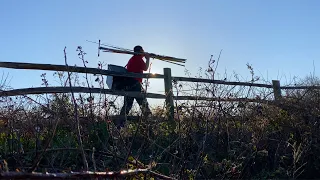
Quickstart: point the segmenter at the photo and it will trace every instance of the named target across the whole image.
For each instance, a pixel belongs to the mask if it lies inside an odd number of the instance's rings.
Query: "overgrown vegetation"
[[[212,101],[183,101],[175,102],[175,115],[176,129],[170,130],[168,122],[165,118],[166,110],[162,107],[153,108],[153,118],[142,118],[138,121],[127,121],[126,127],[117,132],[110,116],[117,113],[117,107],[112,98],[102,94],[47,94],[39,96],[2,97],[0,103],[0,159],[6,160],[10,171],[68,172],[85,170],[98,171],[117,171],[122,169],[149,168],[159,173],[179,179],[206,179],[215,178],[220,179],[277,178],[320,178],[320,160],[318,156],[320,152],[320,135],[319,131],[320,113],[320,90],[307,89],[303,90],[289,90],[285,91],[281,100],[277,102],[273,101],[266,103]],[[266,100],[273,100],[272,91],[260,88],[228,86],[209,84],[173,82],[175,90],[175,95],[186,94],[191,94],[195,96],[218,97],[222,99],[233,98],[246,98]],[[78,84],[90,87],[95,83],[104,88],[104,77],[96,76],[94,82],[89,81],[87,74],[82,81],[78,74],[70,74],[58,72],[55,74],[63,86],[70,86]],[[207,71],[200,70],[199,76],[215,79],[219,75],[215,74],[216,66],[215,61],[211,58]],[[319,80],[312,76],[300,82],[309,82],[301,85],[319,85]],[[252,66],[247,65],[251,75],[249,82],[262,81],[255,75]],[[84,53],[79,46],[79,56],[85,66]],[[220,79],[228,80],[232,77],[239,81],[244,81],[236,75],[229,77],[225,76]],[[49,85],[45,73],[42,77],[44,87]],[[99,62],[99,68],[103,68],[103,64]]]

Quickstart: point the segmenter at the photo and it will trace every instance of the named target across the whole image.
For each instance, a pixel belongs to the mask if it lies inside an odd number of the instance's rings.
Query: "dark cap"
[[[138,45],[134,47],[134,52],[139,53],[139,52],[143,52],[143,50],[142,46]]]

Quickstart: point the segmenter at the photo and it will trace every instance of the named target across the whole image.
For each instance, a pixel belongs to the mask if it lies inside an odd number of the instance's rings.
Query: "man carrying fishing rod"
[[[148,53],[144,53],[143,47],[139,46],[135,46],[134,49],[134,53],[135,53],[129,60],[126,66],[127,71],[129,72],[136,73],[143,73],[143,71],[147,71],[149,67],[150,61],[150,56]],[[136,98],[127,96],[124,99],[124,104],[121,110],[120,115],[127,115],[130,111],[132,107],[135,98],[141,108],[142,112],[147,116],[151,115],[151,112],[146,98],[144,97],[140,98]],[[141,92],[143,91],[142,82],[142,78],[126,78],[126,81],[122,82],[122,90],[129,91],[137,92]],[[145,57],[146,61],[147,62],[144,62],[143,57]]]

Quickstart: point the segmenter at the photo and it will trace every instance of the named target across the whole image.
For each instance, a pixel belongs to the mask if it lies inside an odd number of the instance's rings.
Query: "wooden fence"
[[[72,72],[85,73],[97,75],[116,76],[126,77],[143,78],[157,78],[164,79],[165,94],[146,93],[140,94],[142,93],[123,91],[115,91],[108,89],[93,88],[79,87],[42,87],[18,89],[5,91],[0,91],[0,97],[7,96],[13,96],[31,94],[56,93],[66,93],[70,92],[79,93],[99,93],[115,95],[135,97],[140,97],[144,96],[150,98],[165,99],[169,119],[173,119],[174,109],[174,105],[173,100],[199,100],[222,101],[236,101],[259,102],[269,102],[265,100],[241,98],[231,99],[233,98],[224,99],[212,97],[181,96],[174,96],[172,89],[172,81],[198,82],[205,83],[209,83],[227,85],[244,86],[268,88],[273,89],[274,97],[275,100],[279,100],[282,96],[281,95],[281,89],[306,89],[310,88],[315,89],[320,89],[320,86],[302,86],[296,87],[286,86],[280,87],[280,81],[276,80],[272,80],[272,85],[266,84],[253,83],[245,82],[234,82],[218,80],[196,78],[184,77],[178,77],[172,76],[170,68],[164,68],[163,74],[152,74],[122,73],[106,70],[94,68],[81,67],[61,65],[43,64],[28,63],[8,62],[0,62],[0,67],[6,68],[17,69],[42,70],[57,71],[65,71]]]

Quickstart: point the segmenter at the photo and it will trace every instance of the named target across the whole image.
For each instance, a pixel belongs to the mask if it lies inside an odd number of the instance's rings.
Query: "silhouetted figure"
[[[132,56],[128,62],[129,63],[125,66],[128,72],[137,73],[143,73],[143,71],[147,71],[149,67],[150,58],[149,54],[145,53],[144,52],[143,48],[140,46],[135,46],[134,48],[134,52],[139,53]],[[124,100],[124,104],[121,110],[120,115],[128,115],[132,107],[135,98],[139,105],[144,115],[151,115],[151,112],[146,98],[137,98],[125,96]],[[142,84],[142,78],[122,78],[122,82],[115,88],[127,91],[140,92],[142,93],[143,89]],[[145,57],[146,61],[147,62],[144,62],[143,57]],[[121,126],[123,126],[124,122],[122,122]]]

